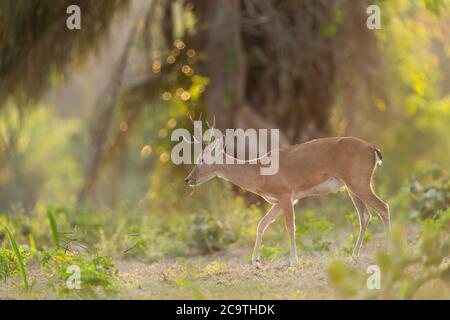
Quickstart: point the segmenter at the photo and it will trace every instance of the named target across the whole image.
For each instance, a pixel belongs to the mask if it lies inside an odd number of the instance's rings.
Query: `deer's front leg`
[[[281,210],[281,206],[279,204],[275,204],[260,221],[258,224],[255,245],[252,256],[252,263],[254,267],[259,267],[260,260],[259,253],[263,235],[268,226],[274,221],[279,214]]]
[[[295,217],[294,212],[293,205],[290,198],[282,202],[282,206],[284,214],[285,220],[285,226],[289,237],[290,243],[290,266],[294,266],[298,264],[298,260],[296,244],[295,237]]]

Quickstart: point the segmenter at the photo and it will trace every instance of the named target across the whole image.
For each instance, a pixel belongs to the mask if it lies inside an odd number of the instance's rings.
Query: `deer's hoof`
[[[294,267],[298,265],[299,261],[298,262],[298,257],[292,257],[294,258],[290,258],[290,267]]]
[[[254,268],[259,270],[260,268],[261,270],[261,264],[259,259],[255,259],[252,263],[252,264]]]
[[[360,255],[351,255],[349,259],[348,260],[348,264],[353,267],[354,267],[358,266],[359,256]]]

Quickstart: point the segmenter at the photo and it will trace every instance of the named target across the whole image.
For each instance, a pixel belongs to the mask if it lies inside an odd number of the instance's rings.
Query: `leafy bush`
[[[28,278],[26,272],[26,264],[30,256],[30,251],[23,246],[18,245],[14,236],[12,232],[6,227],[4,231],[8,238],[11,250],[6,249],[5,242],[0,250],[0,278],[6,281],[7,277],[13,276],[17,273],[19,273],[22,279],[25,289],[29,289],[29,285]]]
[[[427,229],[446,230],[450,229],[450,208],[446,209],[448,210],[440,210],[436,212],[433,216],[427,219],[422,220],[421,223],[422,226]]]
[[[262,245],[261,248],[260,252],[260,256],[262,259],[271,261],[278,260],[284,257],[288,256],[289,252],[288,248],[284,246],[270,246]],[[250,264],[251,260],[251,253],[248,257],[248,261]]]
[[[406,190],[410,193],[410,199],[413,207],[412,218],[420,217],[418,218],[426,218],[434,216],[438,212],[447,210],[450,206],[450,175],[441,166],[435,165],[429,169],[424,171],[421,175],[421,177],[414,177],[410,179],[410,183]]]
[[[441,283],[443,288],[447,288],[450,283],[450,264],[445,260],[450,254],[450,235],[443,230],[429,229],[424,229],[419,241],[414,248],[409,248],[400,228],[396,226],[393,229],[392,248],[391,252],[379,251],[376,256],[376,265],[381,269],[381,288],[377,290],[369,290],[366,285],[367,275],[360,270],[349,266],[341,260],[331,263],[328,268],[328,275],[330,283],[336,290],[338,295],[348,298],[353,298],[360,295],[370,299],[409,299],[416,298],[421,294],[420,289],[425,285],[433,281],[434,285]],[[450,292],[443,292],[428,291],[439,295],[447,299]]]
[[[112,259],[98,254],[91,255],[83,253],[78,254],[66,251],[62,249],[56,250],[46,250],[41,252],[39,258],[42,268],[47,273],[48,279],[48,284],[54,288],[59,293],[65,295],[78,295],[82,297],[96,297],[100,292],[101,288],[105,294],[112,294],[117,290],[118,280],[118,271]],[[80,290],[71,289],[67,286],[66,282],[72,274],[69,268],[71,266],[77,266],[80,271]]]
[[[325,218],[314,218],[314,210],[309,210],[304,214],[302,215],[301,219],[298,219],[296,231],[300,237],[307,237],[311,240],[307,241],[301,241],[300,246],[301,249],[308,252],[321,251],[330,251],[331,241],[329,240],[330,232],[333,228],[333,224]]]
[[[10,277],[18,272],[19,268],[18,267],[17,261],[13,252],[12,251],[5,248],[0,248],[0,278],[5,281],[9,277]]]
[[[191,218],[186,235],[186,240],[190,246],[202,253],[210,253],[215,251],[224,249],[228,245],[236,241],[237,237],[231,228],[224,222],[210,215],[204,214],[196,214],[191,216]]]
[[[13,251],[5,248],[6,247],[0,247],[0,279],[6,281],[7,278],[15,275],[19,273],[19,265],[16,256]],[[22,247],[20,247],[20,254],[22,258],[22,261],[26,262],[29,259],[30,253]]]

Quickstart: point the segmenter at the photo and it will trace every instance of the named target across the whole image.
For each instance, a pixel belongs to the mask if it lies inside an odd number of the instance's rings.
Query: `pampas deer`
[[[297,251],[295,237],[295,227],[294,206],[298,200],[310,196],[322,195],[335,192],[345,186],[359,216],[360,230],[353,252],[353,256],[358,257],[365,232],[371,218],[368,207],[372,208],[380,217],[384,225],[388,237],[390,232],[390,216],[388,204],[381,200],[374,192],[371,185],[372,176],[377,166],[381,165],[382,156],[380,150],[375,146],[360,139],[352,137],[337,137],[318,139],[301,144],[289,146],[279,149],[279,171],[273,175],[260,175],[260,169],[266,162],[262,161],[271,151],[267,155],[255,160],[242,162],[238,164],[207,164],[201,158],[208,152],[214,151],[222,153],[224,157],[232,157],[224,151],[223,137],[208,145],[185,181],[190,186],[196,186],[216,176],[225,179],[241,188],[260,196],[273,206],[260,221],[257,227],[257,235],[252,257],[252,262],[255,267],[259,267],[259,254],[262,238],[265,230],[278,216],[282,212],[284,216],[285,225],[290,241],[290,264],[294,265],[298,263]]]

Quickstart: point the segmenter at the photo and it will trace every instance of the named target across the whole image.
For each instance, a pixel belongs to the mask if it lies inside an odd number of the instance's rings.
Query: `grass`
[[[52,240],[53,240],[55,246],[58,247],[59,245],[59,237],[58,232],[57,225],[52,209],[48,208],[47,211],[47,215],[49,222]]]
[[[13,235],[9,229],[5,228],[6,233],[8,237],[11,247],[15,255],[19,267],[19,271],[25,288],[27,290],[29,289],[29,285],[28,278],[26,272],[25,265],[20,252],[16,241]]]

